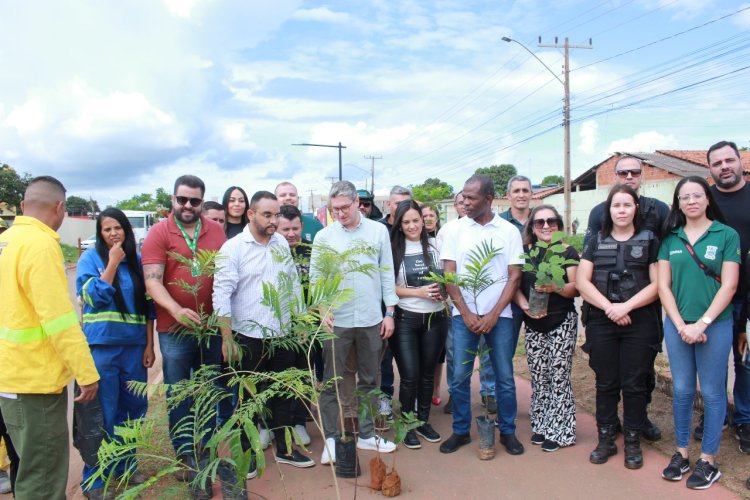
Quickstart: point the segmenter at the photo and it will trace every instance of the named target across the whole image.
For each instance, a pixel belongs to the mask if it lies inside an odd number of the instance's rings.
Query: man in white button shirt
[[[233,363],[237,362],[236,347],[243,350],[239,370],[258,372],[279,372],[294,366],[295,354],[293,350],[272,344],[272,337],[288,334],[290,318],[276,318],[269,307],[262,304],[263,283],[279,284],[279,274],[292,275],[296,295],[301,296],[296,268],[291,258],[280,262],[275,256],[279,253],[290,255],[288,243],[280,234],[276,233],[280,209],[276,196],[268,191],[259,191],[251,198],[248,213],[248,223],[241,234],[229,240],[222,246],[217,259],[218,270],[214,279],[213,305],[221,320],[222,352],[226,362]],[[287,449],[284,428],[292,426],[293,399],[276,397],[269,400],[270,418],[266,417],[265,425],[274,432],[276,439],[276,461],[298,467],[312,467],[316,462],[293,448]],[[249,449],[251,443],[243,432],[242,443],[243,449]]]

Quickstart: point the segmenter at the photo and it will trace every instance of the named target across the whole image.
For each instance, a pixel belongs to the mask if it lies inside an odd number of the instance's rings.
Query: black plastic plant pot
[[[335,442],[335,454],[336,458],[335,467],[336,476],[344,478],[354,478],[361,475],[361,470],[357,455],[356,440],[351,433],[347,433],[344,438],[338,438]]]
[[[479,438],[479,458],[482,460],[488,460],[494,458],[495,454],[495,428],[496,426],[495,419],[483,415],[475,417]]]

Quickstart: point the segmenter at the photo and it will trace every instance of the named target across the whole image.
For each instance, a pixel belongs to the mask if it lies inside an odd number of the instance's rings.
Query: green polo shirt
[[[680,315],[687,322],[697,322],[709,307],[720,287],[716,280],[706,275],[691,256],[685,246],[688,240],[682,226],[671,231],[665,238],[661,245],[658,256],[659,260],[669,261],[672,275],[672,292],[676,300]],[[717,221],[714,221],[693,246],[696,256],[715,273],[720,276],[722,265],[724,261],[741,263],[739,236],[735,230]],[[731,302],[716,320],[730,319],[732,312]]]

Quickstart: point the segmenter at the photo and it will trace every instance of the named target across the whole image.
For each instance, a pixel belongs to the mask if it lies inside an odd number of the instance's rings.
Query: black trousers
[[[618,326],[607,318],[602,312],[592,308],[586,331],[589,345],[589,364],[596,374],[596,417],[598,425],[615,425],[618,421],[617,408],[621,391],[623,402],[623,424],[626,429],[639,430],[643,427],[646,417],[646,410],[650,393],[648,379],[653,370],[653,365],[659,346],[659,323],[651,312],[643,314],[639,309],[630,315],[634,320],[632,324],[627,326]]]
[[[237,340],[243,350],[241,365],[241,371],[266,372],[280,372],[294,366],[296,353],[292,350],[282,348],[276,345],[270,350],[270,342],[262,339],[252,338],[242,335],[237,335]],[[291,451],[286,449],[285,438],[285,427],[292,427],[292,413],[295,400],[288,397],[277,396],[268,400],[268,406],[270,410],[270,418],[262,415],[260,417],[266,427],[274,432],[278,453],[287,454]],[[245,450],[250,449],[250,442],[242,432],[241,444]],[[257,388],[261,391],[266,389],[267,385]]]
[[[19,457],[12,443],[1,412],[0,413],[0,436],[5,444],[6,449],[10,464],[9,476],[12,490],[14,493],[19,463]]]
[[[419,420],[428,422],[433,390],[435,368],[445,343],[449,325],[445,310],[434,313],[416,313],[397,308],[395,316],[395,330],[390,342],[400,375],[399,399],[402,412],[415,412]]]

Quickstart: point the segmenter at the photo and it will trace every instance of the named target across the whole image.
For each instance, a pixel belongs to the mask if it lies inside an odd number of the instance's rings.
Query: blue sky
[[[571,50],[572,172],[575,176],[615,151],[652,151],[656,149],[702,149],[723,138],[750,147],[747,122],[750,115],[750,4],[699,0],[631,0],[595,2],[366,0],[325,2],[233,0],[135,0],[120,2],[58,0],[21,2],[0,0],[5,43],[0,50],[0,160],[25,173],[57,175],[74,195],[91,196],[105,204],[170,185],[179,174],[194,173],[207,181],[207,198],[220,197],[227,185],[240,184],[249,192],[272,188],[281,180],[292,180],[302,192],[325,193],[338,169],[336,149],[293,147],[292,143],[344,144],[344,176],[362,188],[369,181],[370,155],[384,157],[376,161],[376,192],[385,192],[394,184],[415,184],[436,176],[458,187],[478,167],[510,162],[537,183],[547,174],[563,174],[562,85],[519,45],[500,41],[506,34],[525,44],[556,73],[562,72],[562,50],[536,47],[538,35],[545,44],[568,36],[573,44],[593,43],[593,50]]]

